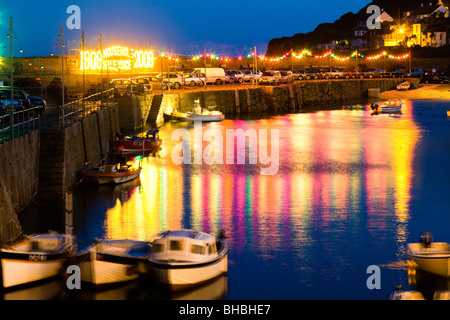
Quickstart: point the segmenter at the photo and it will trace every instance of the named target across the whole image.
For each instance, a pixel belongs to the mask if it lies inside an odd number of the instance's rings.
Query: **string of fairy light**
[[[321,54],[314,54],[309,50],[305,49],[297,52],[292,49],[282,55],[269,57],[264,55],[257,55],[256,57],[260,61],[273,62],[281,61],[291,57],[297,59],[307,58],[322,59],[334,59],[341,62],[344,62],[354,58],[366,59],[370,61],[382,59],[401,60],[410,58],[410,53],[397,54],[397,55],[383,51],[376,54],[366,56],[357,51],[352,52],[351,54],[343,55],[330,50],[327,51]],[[251,50],[248,54],[232,57],[228,55],[224,55],[216,54],[211,52],[194,55],[189,55],[164,52],[164,50],[154,50],[160,52],[159,56],[175,62],[178,62],[180,58],[190,59],[193,61],[199,61],[205,58],[206,53],[206,58],[222,62],[242,61],[246,58],[255,58],[255,51]],[[7,32],[6,38],[13,37],[17,45],[22,56],[30,67],[34,67],[34,69],[39,69],[39,66],[33,66],[33,64],[29,59],[25,57],[23,48],[13,29],[12,35]],[[61,36],[59,33],[52,49],[50,55],[54,57],[54,51],[59,50],[61,46],[65,49],[65,45],[61,40]],[[76,56],[74,61],[70,58],[68,63],[73,63],[77,60]],[[44,65],[40,65],[40,68],[44,70]],[[4,46],[3,51],[7,50],[7,46]],[[68,56],[68,50],[63,53]],[[49,63],[48,58],[45,63]]]

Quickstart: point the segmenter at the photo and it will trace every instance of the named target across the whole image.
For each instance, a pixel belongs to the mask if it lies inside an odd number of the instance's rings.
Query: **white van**
[[[223,68],[219,68],[208,67],[204,68],[195,68],[189,73],[196,74],[201,74],[205,75],[206,79],[206,83],[223,84],[221,83],[229,82],[229,77],[225,74],[225,70]]]

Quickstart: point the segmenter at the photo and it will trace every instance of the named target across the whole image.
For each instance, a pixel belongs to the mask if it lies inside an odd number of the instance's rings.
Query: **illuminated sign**
[[[136,50],[121,46],[114,46],[101,50],[89,50],[81,51],[80,56],[81,60],[80,65],[80,70],[89,70],[96,71],[102,69],[114,71],[130,70],[133,66],[133,69],[144,69],[153,68],[154,62],[154,56],[153,51],[140,50]]]

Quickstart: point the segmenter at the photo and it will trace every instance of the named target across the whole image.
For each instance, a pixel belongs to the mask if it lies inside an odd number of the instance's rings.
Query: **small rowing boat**
[[[394,101],[387,101],[376,103],[372,103],[370,107],[372,115],[377,114],[382,114],[380,113],[387,114],[400,113],[402,108],[403,103],[401,99]]]
[[[433,242],[431,233],[425,232],[421,237],[419,243],[409,243],[407,246],[407,255],[415,264],[421,270],[443,277],[450,278],[450,244],[443,242]]]
[[[410,89],[411,85],[410,82],[406,81],[398,85],[397,86],[397,90],[399,91],[403,90],[407,90]]]

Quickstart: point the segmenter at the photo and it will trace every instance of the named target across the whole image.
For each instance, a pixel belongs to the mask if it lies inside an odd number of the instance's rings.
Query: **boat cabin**
[[[218,250],[215,237],[206,233],[189,230],[178,230],[165,232],[161,238],[154,241],[153,244],[152,259],[162,261],[190,261],[195,262],[208,261],[218,256]]]

